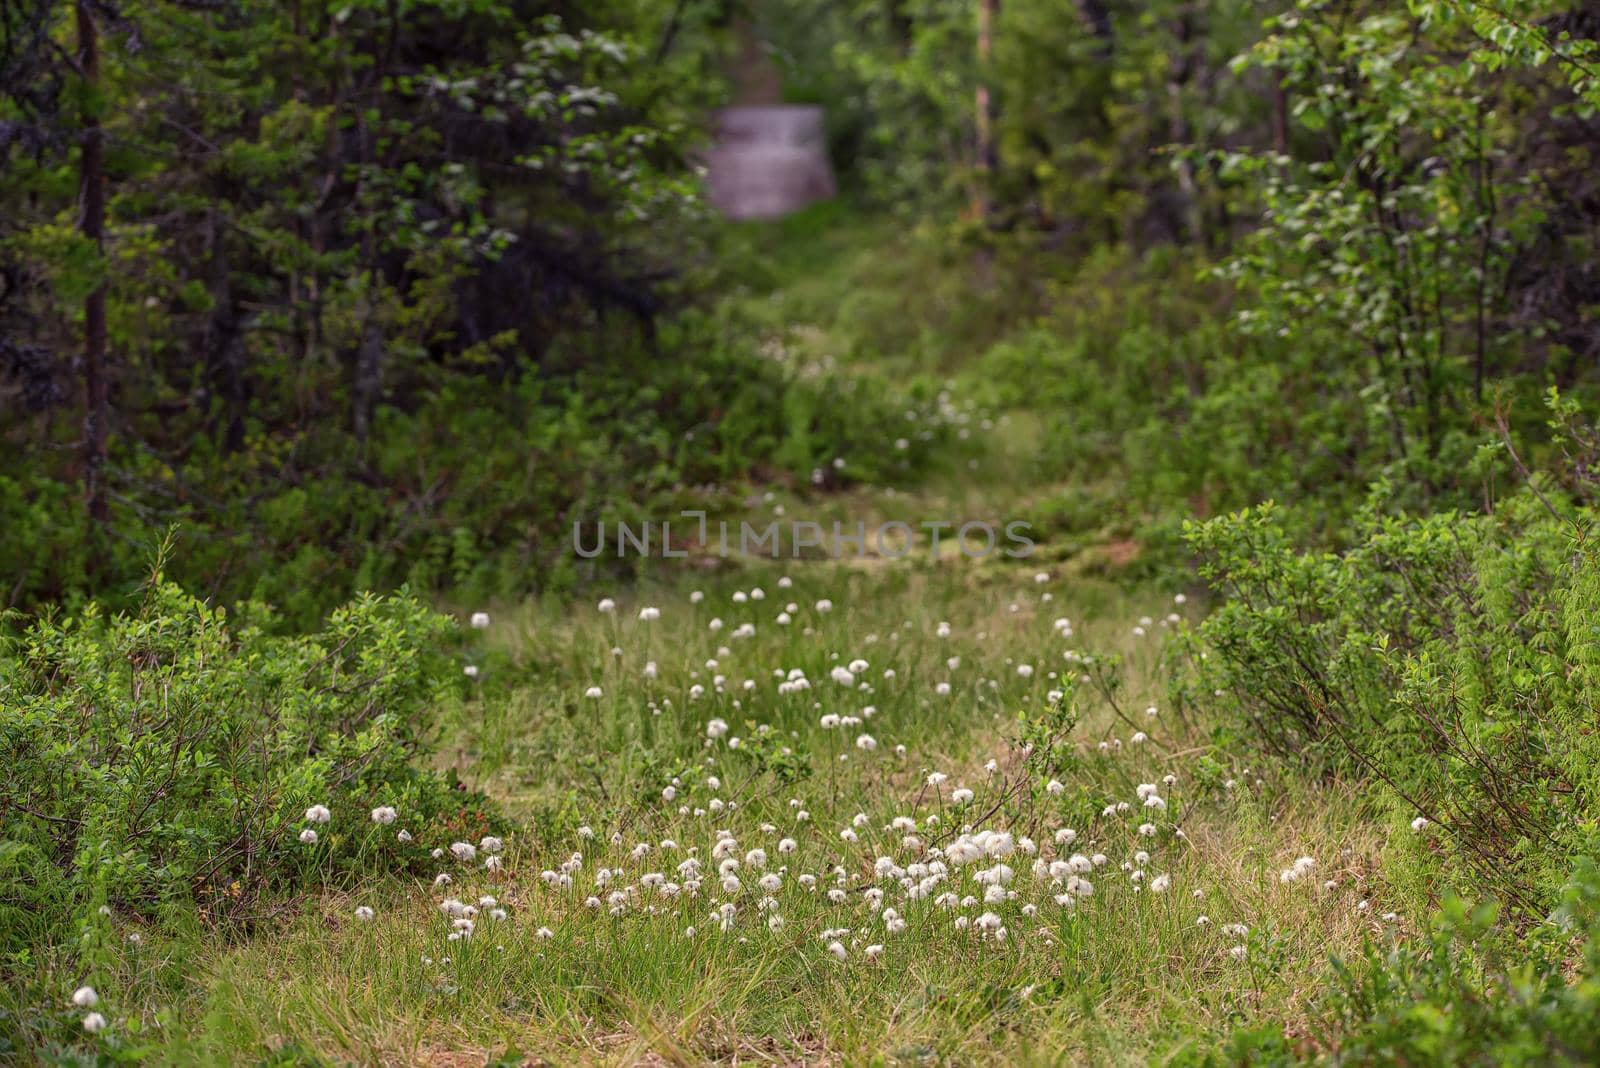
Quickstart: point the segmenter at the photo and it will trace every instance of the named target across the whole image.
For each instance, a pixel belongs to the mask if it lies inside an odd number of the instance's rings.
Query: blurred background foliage
[[[1195,4],[1189,0],[771,0],[259,2],[10,0],[0,6],[0,454],[0,560],[8,605],[131,594],[155,541],[180,524],[174,578],[214,599],[264,598],[301,623],[360,589],[413,586],[480,598],[584,582],[567,548],[570,524],[732,504],[744,486],[776,483],[800,493],[921,484],[994,455],[1041,524],[1065,538],[1138,538],[1149,568],[1186,563],[1178,521],[1276,498],[1309,540],[1338,545],[1373,480],[1388,480],[1392,509],[1469,507],[1521,477],[1504,446],[1520,440],[1530,470],[1551,450],[1543,394],[1588,400],[1598,355],[1595,8],[1534,0],[1490,8],[1466,0]],[[846,195],[778,224],[727,225],[703,207],[698,159],[716,106],[736,100],[750,47],[779,73],[788,100],[823,104]]]

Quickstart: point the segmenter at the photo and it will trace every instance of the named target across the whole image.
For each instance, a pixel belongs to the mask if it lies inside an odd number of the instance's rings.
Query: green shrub
[[[1499,909],[1493,902],[1470,906],[1456,897],[1444,901],[1422,938],[1368,942],[1363,955],[1351,961],[1333,960],[1325,987],[1308,1007],[1311,1019],[1292,1040],[1277,1021],[1237,1030],[1218,1044],[1187,1049],[1167,1063],[1198,1066],[1249,1065],[1256,1068],[1297,1063],[1522,1066],[1594,1064],[1600,1059],[1600,869],[1590,857],[1582,857],[1562,891],[1559,909],[1524,932],[1499,923]]]
[[[133,604],[146,558],[172,523],[180,524],[184,551],[173,561],[173,579],[229,605],[249,598],[272,604],[287,627],[306,628],[359,591],[410,587],[475,600],[575,581],[571,524],[671,519],[682,507],[716,508],[725,498],[717,489],[759,475],[806,483],[822,468],[829,483],[917,478],[938,462],[957,432],[936,406],[881,379],[812,372],[759,356],[742,328],[724,338],[710,322],[687,315],[663,327],[662,342],[676,353],[670,359],[627,348],[598,357],[567,351],[547,371],[499,384],[451,379],[419,399],[413,409],[379,408],[366,446],[355,449],[344,427],[318,424],[252,438],[238,454],[196,450],[180,469],[139,450],[113,451],[113,478],[139,489],[115,504],[106,531],[89,522],[70,480],[46,465],[33,474],[0,476],[0,571],[9,577],[0,602],[31,610],[92,593],[110,608]],[[591,564],[625,573],[639,561],[611,559]],[[25,470],[32,452],[0,445]],[[897,450],[901,438],[919,438],[917,449]]]
[[[0,759],[8,770],[0,785],[0,948],[12,955],[60,937],[69,922],[100,907],[157,922],[168,909],[196,907],[207,920],[243,918],[270,892],[424,864],[424,846],[486,830],[491,817],[480,798],[419,767],[434,714],[457,676],[447,652],[454,624],[407,596],[363,598],[335,612],[321,632],[294,638],[269,636],[260,609],[247,605],[236,619],[159,580],[148,587],[138,611],[111,617],[92,604],[72,618],[39,620],[0,652]],[[312,826],[304,814],[314,804],[328,807],[331,820]],[[394,806],[399,819],[385,826],[369,816],[379,806]],[[318,832],[315,844],[299,840],[307,827]]]
[[[1514,1065],[1594,1064],[1600,1054],[1600,874],[1587,859],[1568,891],[1568,905],[1559,922],[1543,925],[1524,937],[1494,925],[1498,910],[1492,903],[1470,908],[1458,900],[1446,900],[1426,939],[1381,949],[1371,945],[1359,961],[1334,963],[1335,983],[1323,1006],[1324,1030],[1334,1046],[1328,1058],[1339,1063],[1378,1063]],[[1581,940],[1577,981],[1567,979],[1575,938]]]
[[[1529,492],[1508,498],[1486,515],[1386,516],[1374,505],[1358,526],[1353,547],[1342,553],[1299,552],[1276,507],[1265,506],[1188,528],[1192,546],[1204,557],[1202,573],[1225,601],[1201,627],[1203,690],[1221,692],[1238,731],[1248,740],[1292,762],[1339,770],[1377,782],[1407,820],[1420,816],[1435,824],[1439,845],[1463,865],[1462,876],[1537,915],[1560,886],[1573,855],[1591,848],[1600,775],[1600,745],[1592,731],[1600,699],[1600,635],[1594,611],[1600,603],[1600,550],[1579,524],[1551,515],[1548,500]]]
[[[1498,911],[1492,902],[1472,908],[1458,900],[1445,901],[1426,938],[1381,949],[1372,945],[1360,960],[1334,963],[1334,985],[1320,1007],[1321,1031],[1333,1047],[1330,1059],[1340,1063],[1411,1063],[1505,1065],[1592,1064],[1600,1059],[1600,867],[1584,856],[1563,891],[1561,906],[1544,922],[1524,934],[1495,924]]]

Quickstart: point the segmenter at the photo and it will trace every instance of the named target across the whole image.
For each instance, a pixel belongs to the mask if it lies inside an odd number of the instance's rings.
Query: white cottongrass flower
[[[324,805],[317,804],[306,809],[304,816],[306,822],[314,824],[327,824],[331,818],[330,810]]]
[[[601,687],[597,686],[589,686],[585,692],[585,697],[591,699],[598,699],[603,697],[603,691]]]
[[[1299,880],[1311,872],[1315,865],[1315,860],[1308,856],[1302,856],[1296,860],[1291,868],[1285,869],[1280,873],[1280,881],[1285,884]]]
[[[107,1020],[103,1015],[97,1012],[90,1012],[82,1018],[82,1027],[87,1033],[96,1034],[104,1030],[107,1025]]]
[[[99,1003],[99,997],[97,992],[92,986],[86,985],[76,989],[71,998],[71,1002],[74,1006],[82,1008],[93,1008]]]
[[[316,831],[310,828],[305,828],[300,833],[298,837],[300,842],[308,845],[315,844],[318,840],[318,836]]]
[[[369,906],[362,905],[357,907],[354,911],[354,915],[357,920],[363,922],[369,922],[373,920],[375,916],[375,911]]]
[[[449,848],[452,855],[458,860],[464,863],[469,863],[476,859],[477,849],[473,844],[466,842],[455,842]]]
[[[979,931],[987,935],[991,935],[1003,940],[1005,929],[1002,918],[993,912],[984,912],[972,923]]]
[[[978,839],[983,845],[988,856],[999,859],[1012,855],[1016,847],[1016,841],[1009,832],[980,832]]]
[[[598,611],[604,614],[610,614],[614,612],[616,608],[616,602],[611,598],[607,597],[601,599],[598,603],[597,607]]]
[[[861,734],[856,738],[855,743],[856,748],[863,751],[871,751],[876,749],[878,744],[875,738],[868,734]]]
[[[488,612],[479,611],[472,614],[470,618],[470,624],[472,628],[481,630],[489,628],[491,621]]]
[[[727,734],[729,729],[727,722],[719,718],[714,718],[707,723],[706,732],[707,737],[711,739],[717,739],[721,738]]]
[[[640,621],[649,622],[659,620],[661,614],[659,608],[652,606],[641,607],[638,617]]]
[[[388,825],[393,823],[397,817],[397,810],[391,806],[380,806],[372,810],[370,815],[372,822],[382,825]]]
[[[952,864],[958,866],[973,862],[982,859],[985,855],[984,845],[968,835],[963,834],[945,848],[945,858]]]
[[[1411,821],[1411,829],[1415,832],[1421,832],[1427,827],[1430,821],[1426,817],[1418,816]]]
[[[841,942],[836,940],[829,943],[827,947],[827,952],[841,962],[847,960],[847,951]]]
[[[463,674],[468,678],[474,679],[478,677],[479,673],[479,668],[475,665],[468,664],[463,669]]]

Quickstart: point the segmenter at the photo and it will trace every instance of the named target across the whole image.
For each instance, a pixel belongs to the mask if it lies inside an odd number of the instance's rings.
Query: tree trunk
[[[1197,48],[1195,42],[1197,36],[1203,38],[1203,33],[1196,34],[1195,22],[1200,16],[1186,4],[1181,10],[1173,30],[1174,47],[1169,58],[1167,87],[1169,112],[1168,139],[1180,152],[1175,163],[1179,189],[1178,193],[1176,239],[1202,243],[1205,237],[1199,200],[1200,194],[1192,161],[1185,153],[1193,148],[1193,134],[1187,119],[1186,98],[1195,73]]]
[[[1115,46],[1115,34],[1109,11],[1103,0],[1078,0],[1077,5],[1080,15],[1084,22],[1096,39],[1098,58],[1106,61],[1112,57]]]
[[[108,392],[106,378],[107,323],[107,285],[103,280],[86,299],[84,363],[85,408],[83,434],[84,485],[89,516],[99,524],[109,519],[103,481],[108,415]],[[97,28],[86,0],[80,0],[75,4],[78,60],[86,84],[88,101],[83,111],[84,131],[81,160],[81,199],[80,232],[101,252],[104,246],[105,208],[105,182],[102,132],[95,95],[99,80],[99,54]]]
[[[385,337],[377,316],[377,295],[372,293],[369,297],[367,317],[356,355],[355,377],[353,391],[353,429],[355,437],[364,444],[369,437],[376,408],[382,393],[382,385]],[[376,270],[371,272],[372,287],[378,287]]]
[[[1272,125],[1274,150],[1279,156],[1288,157],[1290,143],[1289,128],[1289,103],[1288,92],[1284,80],[1286,75],[1275,69],[1270,72],[1274,81],[1272,93]]]
[[[998,151],[995,139],[992,91],[988,83],[992,59],[994,26],[1000,0],[979,0],[977,34],[978,82],[975,91],[975,158],[978,180],[974,193],[973,212],[980,219],[988,223],[992,207],[992,186],[998,167]]]
[[[224,224],[219,210],[214,208],[208,213],[207,234],[210,273],[208,284],[212,307],[200,332],[198,361],[206,368],[207,389],[222,401],[223,447],[228,454],[240,451],[244,445],[249,393],[240,309],[233,293]],[[224,199],[219,189],[214,195],[219,203]]]

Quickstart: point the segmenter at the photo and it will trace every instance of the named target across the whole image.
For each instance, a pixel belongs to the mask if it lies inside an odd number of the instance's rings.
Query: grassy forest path
[[[1381,837],[1338,783],[1291,793],[1218,747],[1175,671],[1198,607],[1186,594],[1121,573],[1114,549],[1044,537],[1034,559],[907,558],[666,560],[608,596],[490,605],[492,622],[469,643],[461,699],[444,710],[442,763],[504,806],[515,826],[496,868],[439,853],[437,879],[353,884],[326,895],[266,936],[192,960],[194,1010],[171,1059],[204,1062],[219,1051],[252,1048],[364,1063],[510,1064],[513,1051],[552,1064],[1087,1062],[1133,1064],[1259,1014],[1296,1019],[1330,949],[1351,948],[1377,923],[1369,905]],[[952,461],[913,485],[844,486],[781,480],[748,491],[746,515],[854,522],[1022,518],[1057,491],[1030,462],[1051,426],[1033,414],[965,407],[959,357],[938,366],[959,445]],[[771,245],[777,283],[742,294],[743,314],[766,317],[775,354],[799,373],[816,360],[904,383],[921,353],[877,354],[839,329],[840,285],[856,285],[836,243],[864,247],[846,225],[796,245],[778,227],[750,231]],[[349,922],[358,905],[376,910],[370,923]]]

